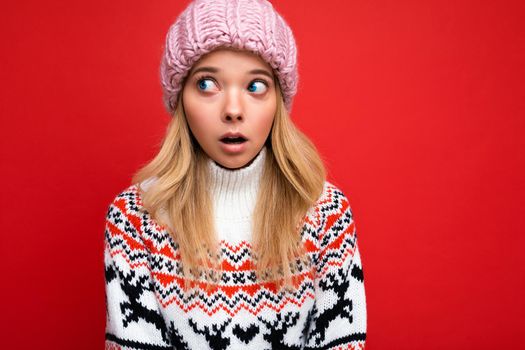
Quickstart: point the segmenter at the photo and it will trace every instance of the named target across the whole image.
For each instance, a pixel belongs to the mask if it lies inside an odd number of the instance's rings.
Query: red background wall
[[[524,200],[525,58],[524,3],[520,1],[279,1],[273,3],[293,28],[298,44],[300,80],[292,117],[317,146],[328,164],[331,180],[340,186],[350,199],[359,235],[368,297],[368,349],[482,349],[522,347],[525,273],[524,242]],[[2,349],[102,349],[104,332],[103,229],[105,212],[112,198],[129,183],[132,173],[155,154],[169,118],[162,107],[158,68],[165,33],[187,1],[27,1],[5,2],[0,16],[1,44],[1,157],[2,205],[1,216],[2,302]]]

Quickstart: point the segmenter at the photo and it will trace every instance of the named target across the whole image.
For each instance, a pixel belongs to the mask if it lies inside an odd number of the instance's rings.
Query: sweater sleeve
[[[328,202],[324,225],[319,235],[319,243],[320,249],[317,264],[317,275],[315,283],[315,292],[316,298],[310,317],[310,325],[306,340],[306,349],[364,349],[365,345],[367,322],[366,300],[365,295],[363,272],[357,240],[357,234],[352,212],[347,197],[335,187],[331,192],[332,200]]]
[[[104,249],[106,313],[105,350],[158,349],[171,349],[168,332],[155,295],[148,260],[148,251],[143,243],[140,233],[140,218],[137,214],[136,207],[131,192],[124,192],[117,196],[107,211],[105,226]]]

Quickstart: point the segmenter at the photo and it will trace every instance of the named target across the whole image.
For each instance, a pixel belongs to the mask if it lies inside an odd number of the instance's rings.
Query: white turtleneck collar
[[[221,221],[232,221],[237,222],[250,220],[255,206],[257,195],[266,157],[266,145],[261,150],[249,165],[242,168],[232,170],[222,167],[209,157],[208,162],[208,168],[210,171],[210,184],[212,191],[212,198],[214,202],[215,218]]]
[[[267,151],[265,145],[250,164],[242,168],[230,170],[220,166],[211,159],[208,159],[208,167],[210,174],[211,197],[213,202],[214,214],[214,221],[218,239],[228,242],[230,244],[238,244],[242,241],[246,241],[251,242],[252,236],[252,217],[258,193],[260,180],[263,172]]]

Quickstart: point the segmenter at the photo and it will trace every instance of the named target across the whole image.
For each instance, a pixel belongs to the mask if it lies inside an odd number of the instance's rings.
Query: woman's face
[[[238,51],[226,48],[221,48],[203,56],[192,68],[189,73],[183,89],[183,104],[186,117],[191,131],[206,154],[217,163],[225,168],[234,169],[246,166],[253,160],[263,146],[271,130],[276,110],[276,88],[271,67],[257,55],[246,51]],[[228,133],[241,133],[246,140],[241,143],[224,142],[223,138]]]

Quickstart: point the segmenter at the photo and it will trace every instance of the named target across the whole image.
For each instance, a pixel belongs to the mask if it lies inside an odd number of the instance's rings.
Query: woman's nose
[[[239,89],[233,88],[228,90],[226,94],[226,98],[223,117],[227,121],[238,120],[242,120],[243,118],[242,95],[241,97],[242,92]]]

